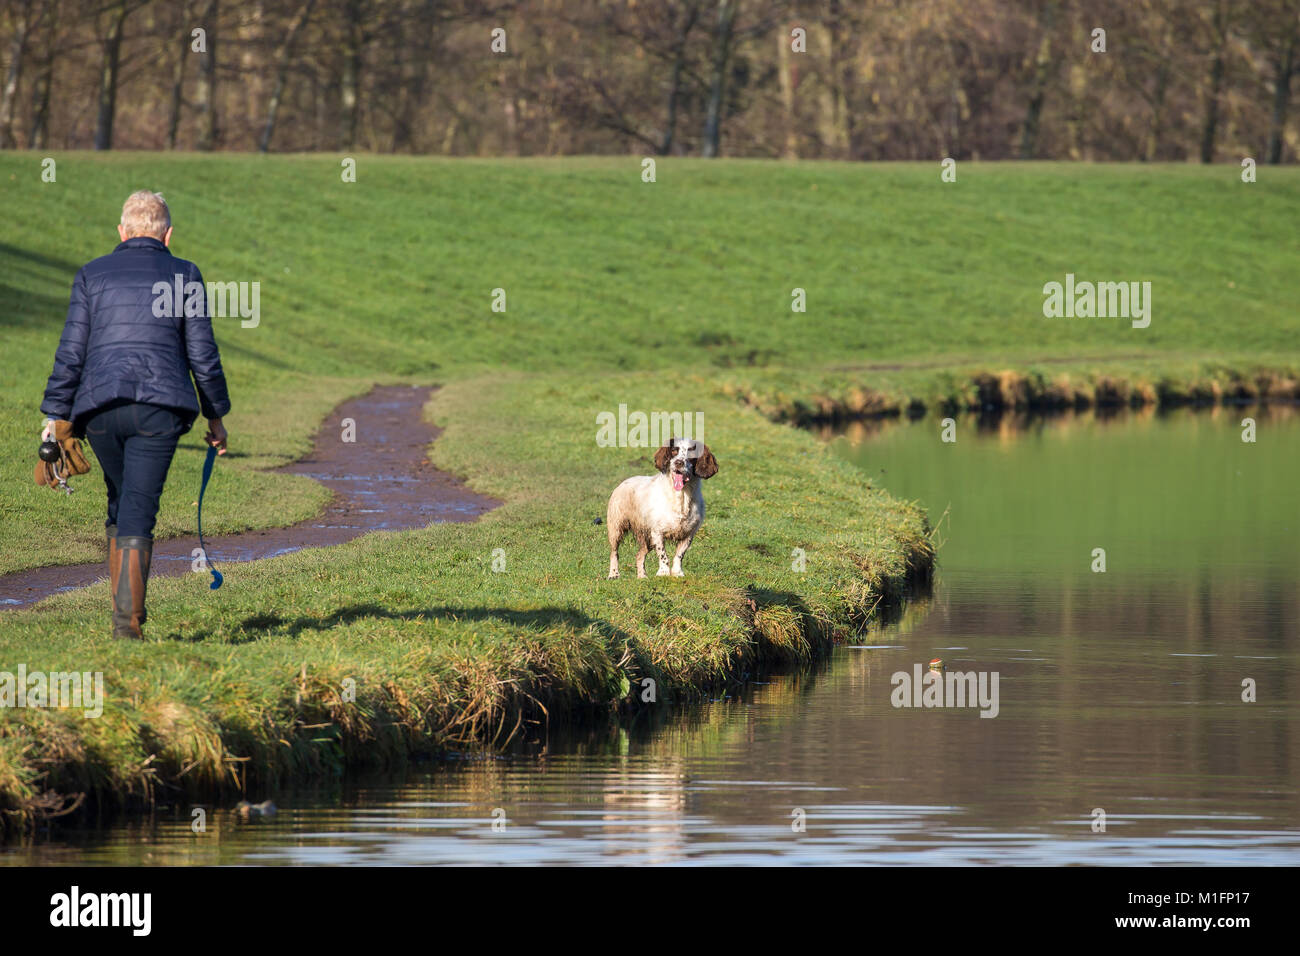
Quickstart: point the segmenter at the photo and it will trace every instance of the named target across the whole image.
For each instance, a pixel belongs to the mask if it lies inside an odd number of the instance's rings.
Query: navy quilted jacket
[[[72,421],[76,435],[84,436],[85,421],[94,411],[123,400],[167,406],[181,413],[188,429],[200,412],[206,418],[224,417],[230,409],[227,387],[204,296],[200,315],[186,317],[183,309],[156,309],[155,283],[163,282],[173,289],[179,274],[183,283],[204,281],[196,264],[172,256],[162,242],[151,237],[134,237],[119,244],[114,251],[81,267],[73,282],[67,318],[40,409],[47,417]],[[158,317],[156,311],[180,313]]]

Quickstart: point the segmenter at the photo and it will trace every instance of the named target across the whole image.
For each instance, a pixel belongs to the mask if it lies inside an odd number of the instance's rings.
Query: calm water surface
[[[674,711],[654,726],[608,727],[552,743],[547,754],[463,759],[317,790],[281,792],[275,819],[240,824],[228,810],[209,810],[207,833],[192,834],[188,809],[168,810],[94,831],[66,832],[0,853],[0,862],[340,864],[467,863],[771,864],[775,863],[1300,864],[1300,415],[1293,409],[1215,411],[987,422],[959,419],[956,443],[942,443],[938,419],[882,423],[829,437],[834,449],[899,496],[921,501],[940,524],[941,572],[931,597],[911,603],[898,621],[838,650],[818,672],[749,685],[739,696]],[[975,709],[893,708],[891,675],[938,656],[952,669],[999,674],[999,713],[987,720]],[[1248,414],[1258,421],[1258,442],[1242,443],[1240,421]],[[1105,550],[1106,572],[1092,572],[1097,548]],[[1254,681],[1256,702],[1242,702],[1245,680]],[[1105,832],[1094,831],[1095,810],[1105,812]],[[505,828],[493,829],[494,810],[504,811]]]

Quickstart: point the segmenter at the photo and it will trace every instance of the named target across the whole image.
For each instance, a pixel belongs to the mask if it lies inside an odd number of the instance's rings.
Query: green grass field
[[[146,644],[111,643],[103,584],[0,617],[0,668],[103,670],[111,705],[99,721],[30,708],[0,722],[0,807],[23,812],[41,790],[139,796],[159,782],[208,790],[248,773],[262,780],[506,735],[521,715],[628,699],[628,681],[654,675],[672,690],[709,683],[765,659],[802,659],[867,616],[930,559],[926,518],[826,452],[812,435],[772,422],[798,406],[864,390],[935,399],[969,391],[971,374],[1008,369],[1151,383],[1295,375],[1300,365],[1300,170],[1268,169],[1244,185],[1233,167],[1013,164],[962,166],[957,184],[940,183],[938,166],[660,160],[656,184],[641,182],[639,158],[515,161],[359,157],[357,183],[342,183],[337,158],[57,154],[57,183],[40,182],[40,156],[0,153],[0,195],[12,226],[0,248],[0,324],[5,340],[0,405],[0,572],[103,557],[98,468],[71,500],[35,487],[30,478],[42,396],[76,268],[113,247],[121,200],[137,187],[162,190],[173,209],[175,253],[198,262],[207,280],[261,282],[260,325],[215,321],[233,397],[231,455],[204,508],[213,533],[291,523],[318,511],[325,494],[309,479],[266,476],[263,469],[301,455],[329,408],[381,381],[443,384],[428,413],[446,429],[432,460],[507,503],[474,525],[432,527],[227,570],[227,586],[213,595],[197,577],[153,583]],[[649,469],[642,450],[596,448],[596,414],[619,407],[701,411],[722,470],[708,485],[709,519],[688,559],[686,581],[606,582],[604,532],[591,524],[617,480]],[[1152,325],[1134,330],[1125,319],[1044,319],[1042,286],[1070,272],[1082,279],[1153,282]],[[163,503],[158,535],[192,531],[201,452],[198,429],[183,440]],[[791,572],[792,548],[807,549],[808,572]],[[357,703],[341,701],[343,678],[357,680]],[[792,289],[806,290],[807,312],[791,312]],[[506,312],[492,312],[493,289],[505,290]],[[490,569],[495,548],[505,552],[507,572]]]

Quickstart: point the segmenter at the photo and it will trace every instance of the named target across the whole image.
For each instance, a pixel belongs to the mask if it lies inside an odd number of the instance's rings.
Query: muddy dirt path
[[[440,431],[422,419],[422,410],[433,390],[426,387],[386,386],[340,405],[322,424],[309,455],[276,471],[309,476],[334,491],[323,514],[287,528],[272,528],[207,539],[208,552],[216,566],[275,557],[305,548],[338,545],[371,531],[413,529],[441,522],[472,521],[501,502],[468,490],[461,481],[430,465],[426,451]],[[86,586],[107,576],[106,560],[99,563],[39,568],[0,577],[0,610],[21,607],[59,592]],[[150,577],[175,576],[192,571],[192,549],[198,547],[197,535],[156,541]],[[238,480],[238,473],[218,466],[212,482]],[[355,442],[342,442],[344,418],[355,421]],[[102,478],[93,493],[103,495]],[[210,485],[207,507],[214,509]]]

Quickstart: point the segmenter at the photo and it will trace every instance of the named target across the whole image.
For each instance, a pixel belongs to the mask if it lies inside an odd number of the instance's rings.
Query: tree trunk
[[[98,106],[97,122],[94,144],[95,150],[108,150],[112,148],[116,93],[120,69],[120,49],[125,20],[129,12],[128,0],[120,0],[109,12],[109,26],[104,38]]]
[[[266,100],[264,65],[258,45],[267,37],[265,7],[265,0],[246,0],[236,7],[238,14],[235,19],[234,34],[239,53],[237,95],[242,102],[233,103],[227,92],[227,123],[236,115],[242,118],[245,129],[232,131],[238,140],[250,140],[257,134],[255,118]]]
[[[362,43],[362,0],[350,0],[346,5],[347,20],[345,26],[343,56],[343,68],[340,87],[340,148],[350,150],[355,145],[359,114],[359,95]]]
[[[53,70],[56,52],[56,40],[58,33],[58,9],[56,3],[51,6],[49,23],[43,53],[39,61],[32,97],[32,118],[28,140],[28,149],[43,149],[47,144]]]
[[[853,159],[854,125],[854,112],[850,102],[851,91],[854,84],[852,54],[847,38],[850,34],[850,30],[840,27],[833,34],[833,60],[836,73],[835,89],[837,125],[837,143],[845,159]]]
[[[670,82],[665,132],[659,151],[660,155],[670,155],[674,144],[681,89],[681,78],[684,71],[688,38],[698,19],[699,11],[699,3],[692,3],[687,9],[674,46],[674,58]]]
[[[9,57],[9,66],[0,100],[0,148],[13,148],[16,144],[12,133],[15,108],[20,78],[26,51],[28,35],[31,27],[31,0],[27,0],[17,6],[14,25],[15,32],[10,44]]]
[[[1056,2],[1049,2],[1045,8],[1039,24],[1041,36],[1022,133],[1020,159],[1027,160],[1035,158],[1037,151],[1042,108],[1044,103],[1047,84],[1053,65],[1051,54],[1051,37],[1055,22],[1057,7]]]
[[[1225,69],[1224,57],[1227,37],[1223,3],[1219,2],[1216,6],[1213,24],[1215,49],[1210,74],[1210,85],[1201,140],[1200,159],[1203,164],[1213,163],[1219,118],[1219,103]]]
[[[679,47],[674,61],[671,77],[664,136],[659,151],[660,155],[669,155],[673,147],[678,113],[678,102],[680,94],[680,80],[683,67],[683,53]]]
[[[1296,55],[1297,35],[1293,32],[1284,51],[1280,55],[1275,64],[1274,87],[1274,95],[1266,157],[1267,163],[1275,165],[1280,164],[1284,145],[1284,134],[1289,106],[1291,78],[1296,71]]]
[[[188,27],[190,0],[186,0],[180,6],[179,29],[179,41],[176,51],[177,56],[172,69],[172,84],[167,135],[167,148],[173,151],[176,147],[177,137],[183,100],[183,83],[186,60],[190,51],[191,38]]]
[[[1224,70],[1223,56],[1215,56],[1211,70],[1210,91],[1207,104],[1206,115],[1201,138],[1200,159],[1203,164],[1213,163],[1219,116],[1219,100]]]
[[[501,92],[504,123],[504,144],[503,151],[505,155],[516,156],[520,155],[517,100],[513,91],[511,79],[505,66],[499,70],[498,85]]]
[[[284,41],[277,52],[275,63],[276,72],[274,86],[268,105],[267,119],[259,141],[259,152],[268,153],[271,139],[273,135],[282,98],[287,83],[288,69],[295,40],[310,16],[315,0],[305,0],[290,25]]]
[[[1168,84],[1169,68],[1167,61],[1158,65],[1155,89],[1152,99],[1152,112],[1151,123],[1146,140],[1143,157],[1145,162],[1152,162],[1157,159],[1164,115],[1164,105]]]
[[[794,93],[795,83],[790,32],[788,28],[777,31],[779,82],[782,106],[783,131],[782,140],[782,156],[788,159],[797,158],[796,137],[796,124],[794,102]]]
[[[854,131],[849,91],[855,83],[854,74],[852,39],[859,25],[852,22],[841,0],[830,0],[820,21],[821,28],[815,32],[820,49],[821,77],[817,122],[822,158],[850,159],[853,154]]]
[[[201,25],[206,32],[206,51],[200,54],[198,77],[197,104],[200,120],[197,148],[202,151],[214,150],[219,134],[219,129],[216,102],[216,52],[219,11],[219,0],[209,0],[201,19]]]
[[[734,25],[738,0],[718,0],[718,13],[712,62],[711,79],[706,111],[706,117],[701,154],[704,158],[713,158],[719,155],[720,137],[725,81],[731,53]]]
[[[393,116],[393,127],[390,152],[417,152],[415,129],[420,108],[425,104],[430,68],[427,54],[423,50],[437,48],[436,29],[432,20],[426,22],[422,19],[419,23],[420,32],[425,38],[425,44],[418,43],[412,50],[403,52],[399,63],[401,80],[401,90]],[[548,56],[548,61],[554,69],[554,56]]]
[[[315,120],[312,126],[312,151],[318,151],[325,148],[324,144],[332,141],[333,137],[328,135],[327,130],[332,129],[329,120],[329,108],[328,101],[333,99],[333,85],[321,83],[314,70],[310,75],[312,84],[312,95],[314,104]]]

